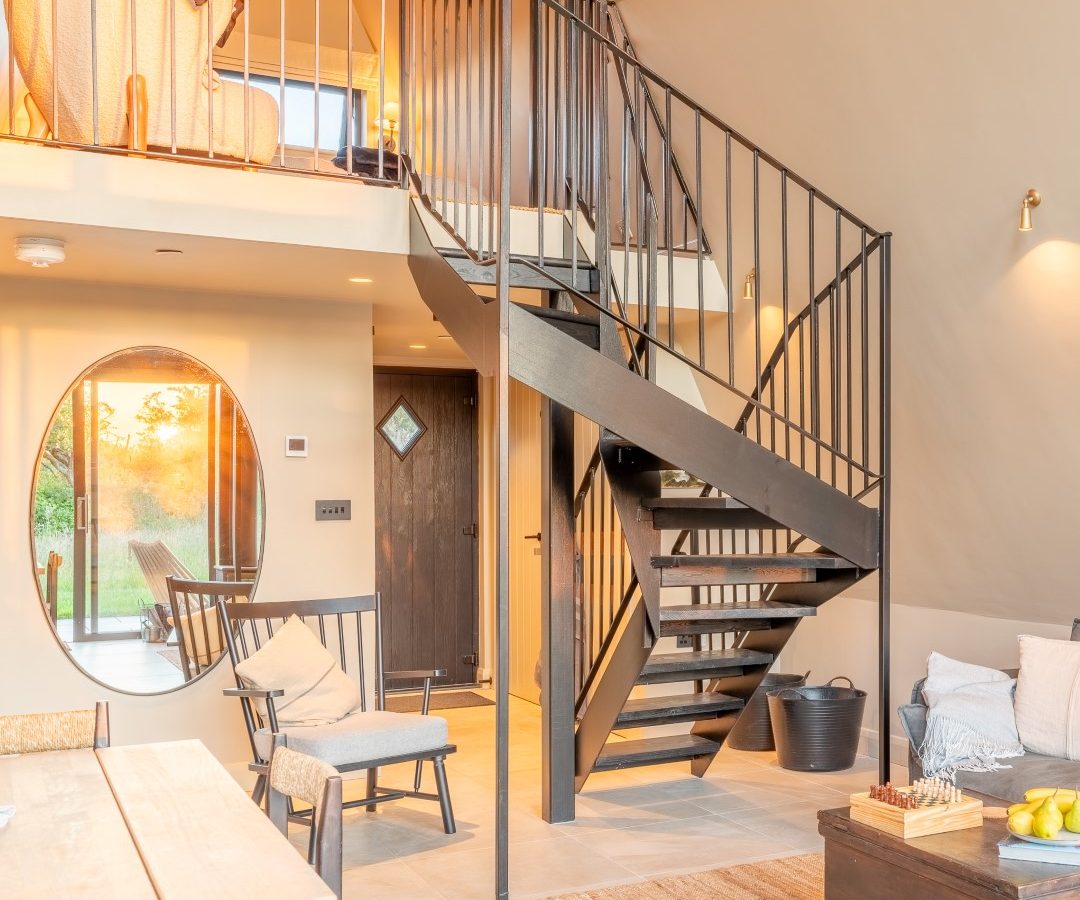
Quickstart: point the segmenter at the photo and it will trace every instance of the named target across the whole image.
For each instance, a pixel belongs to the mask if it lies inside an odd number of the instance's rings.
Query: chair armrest
[[[236,697],[254,699],[270,699],[284,696],[284,689],[273,689],[269,690],[248,688],[227,688],[223,690],[223,695],[229,697]]]
[[[446,669],[439,668],[431,670],[408,670],[389,672],[384,672],[384,680],[422,679],[425,678],[437,678],[446,677],[447,673]]]

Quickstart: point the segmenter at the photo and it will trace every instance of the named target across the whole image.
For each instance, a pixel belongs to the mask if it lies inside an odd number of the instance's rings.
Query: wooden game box
[[[852,820],[876,828],[899,838],[908,839],[976,827],[983,825],[983,801],[965,797],[956,802],[940,802],[915,809],[904,809],[870,798],[868,791],[850,795],[850,816]]]

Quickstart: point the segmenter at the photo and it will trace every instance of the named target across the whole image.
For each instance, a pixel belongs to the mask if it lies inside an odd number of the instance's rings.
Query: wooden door
[[[540,703],[540,691],[537,678],[541,647],[541,583],[542,563],[540,537],[542,513],[541,504],[541,405],[539,393],[519,382],[511,380],[509,394],[510,470],[509,544],[510,552],[510,665],[509,692],[532,703]]]
[[[449,676],[436,684],[475,684],[478,646],[477,430],[476,373],[377,370],[374,376],[376,561],[376,586],[382,597],[385,669],[389,671],[446,668]]]

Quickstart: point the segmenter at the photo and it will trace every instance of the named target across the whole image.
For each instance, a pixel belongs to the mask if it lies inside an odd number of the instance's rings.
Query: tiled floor
[[[136,693],[151,693],[170,690],[179,687],[183,682],[181,670],[162,656],[160,652],[166,645],[162,643],[150,643],[137,638],[133,639],[74,642],[72,638],[72,619],[60,619],[57,624],[57,631],[61,639],[67,644],[74,659],[83,669],[107,685]],[[98,625],[101,632],[139,630],[140,622],[139,617],[103,617]]]
[[[711,868],[821,849],[816,823],[817,809],[844,805],[848,794],[876,780],[876,762],[864,757],[848,772],[817,775],[789,773],[776,766],[775,755],[723,750],[704,779],[691,777],[685,764],[595,774],[578,797],[576,822],[549,826],[540,816],[540,709],[523,701],[511,700],[510,881],[512,898],[545,897],[592,887],[632,882],[665,874]],[[448,760],[448,774],[458,825],[457,835],[443,835],[437,804],[411,799],[382,805],[377,813],[348,812],[344,830],[344,892],[346,897],[446,900],[492,897],[494,882],[494,707],[475,707],[443,711],[460,752]],[[411,784],[412,767],[397,767],[384,771],[380,782],[388,786]],[[295,825],[292,838],[297,847],[306,847],[306,829]],[[346,787],[346,796],[362,796],[360,784]],[[432,790],[429,768],[425,773],[425,790]]]

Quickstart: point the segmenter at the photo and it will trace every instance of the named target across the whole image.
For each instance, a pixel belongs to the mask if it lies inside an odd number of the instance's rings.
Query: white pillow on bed
[[[1080,643],[1066,640],[1056,640],[1021,634],[1018,639],[1020,659],[1020,667],[1015,699],[1016,722],[1021,740],[1027,751],[1053,757],[1080,761]]]
[[[285,695],[274,700],[278,726],[321,725],[336,722],[357,708],[362,702],[358,684],[343,671],[334,657],[311,631],[297,616],[293,614],[260,649],[235,667],[236,673],[247,687],[265,690],[282,689]],[[257,706],[264,723],[269,724],[265,701],[258,700]]]

